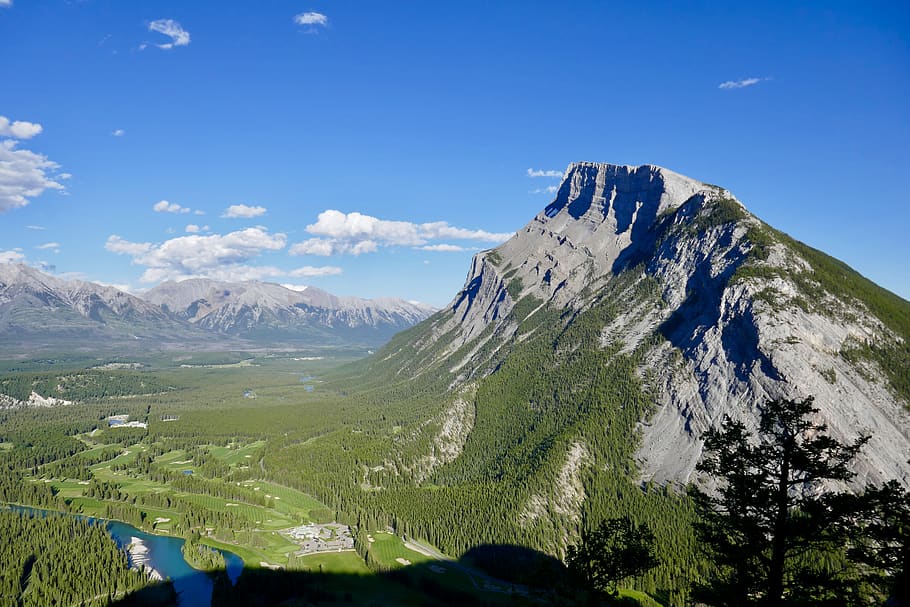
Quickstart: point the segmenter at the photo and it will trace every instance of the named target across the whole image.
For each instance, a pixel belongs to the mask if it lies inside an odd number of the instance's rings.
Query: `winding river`
[[[120,548],[126,551],[128,546],[139,539],[145,547],[145,565],[157,571],[162,577],[171,579],[178,596],[178,606],[183,607],[210,607],[213,588],[213,582],[206,573],[194,569],[184,560],[181,549],[185,541],[181,538],[150,534],[140,530],[128,524],[117,521],[104,521],[108,532]],[[236,583],[245,565],[240,557],[228,551],[220,550],[225,559],[227,574],[232,584]],[[40,516],[52,514],[95,520],[89,517],[22,506],[0,505],[0,507]],[[131,565],[137,565],[130,554]]]

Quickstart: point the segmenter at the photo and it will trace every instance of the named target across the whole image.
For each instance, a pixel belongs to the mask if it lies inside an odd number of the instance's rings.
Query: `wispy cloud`
[[[0,116],[0,136],[18,139],[29,139],[41,133],[43,128],[40,124],[24,121],[11,121],[4,116]]]
[[[46,227],[37,225],[28,225],[24,226],[28,229],[33,230],[38,230],[42,231],[47,229]]]
[[[177,21],[170,19],[159,19],[149,23],[148,29],[152,32],[160,33],[170,38],[171,42],[155,45],[159,48],[167,50],[180,46],[187,46],[190,42],[190,34]]]
[[[534,194],[552,194],[558,192],[558,186],[553,185],[543,188],[539,188],[529,191],[529,193]]]
[[[42,132],[41,124],[22,121],[11,122],[7,118],[0,116],[0,137],[8,137],[0,140],[0,213],[28,205],[31,199],[39,196],[45,191],[51,189],[66,191],[60,181],[68,178],[72,175],[58,172],[60,166],[43,155],[26,149],[18,149],[19,140],[28,139]]]
[[[560,178],[563,176],[563,172],[555,170],[547,170],[527,168],[527,176],[533,178],[541,177],[554,178]]]
[[[53,250],[54,253],[60,253],[60,244],[56,242],[49,242],[37,246],[34,248],[41,250]]]
[[[191,212],[191,209],[175,203],[171,203],[166,200],[161,200],[153,205],[152,207],[155,212],[164,213],[168,213],[185,214]]]
[[[427,245],[416,247],[420,250],[438,252],[462,252],[472,250],[458,245],[454,245],[445,243],[439,243],[441,244]]]
[[[111,134],[116,137],[121,137],[126,134],[124,129],[115,129]]]
[[[12,0],[0,0],[0,7],[6,8],[11,7],[13,3]]]
[[[377,251],[380,246],[432,246],[430,241],[444,239],[453,240],[473,240],[497,243],[502,242],[511,237],[512,233],[494,233],[483,230],[473,230],[452,226],[445,222],[416,223],[381,219],[356,212],[346,213],[330,209],[319,214],[317,222],[306,227],[306,231],[316,237],[293,245],[289,252],[294,255],[318,255],[325,256],[343,254],[358,255]]]
[[[200,226],[196,224],[188,224],[185,228],[185,232],[190,233],[208,232],[210,229],[209,225]]]
[[[294,16],[293,20],[297,25],[306,26],[310,26],[314,32],[316,27],[326,27],[328,24],[328,17],[324,14],[316,12],[304,12]]]
[[[315,277],[334,275],[340,274],[343,272],[342,268],[334,266],[303,266],[303,267],[292,270],[287,273],[287,275],[298,278]]]
[[[266,207],[258,206],[250,206],[243,204],[230,205],[221,216],[224,218],[254,218],[264,215],[267,211]]]
[[[738,89],[752,86],[764,81],[770,80],[770,78],[757,78],[753,77],[735,81],[725,81],[718,85],[718,88],[723,90]]]

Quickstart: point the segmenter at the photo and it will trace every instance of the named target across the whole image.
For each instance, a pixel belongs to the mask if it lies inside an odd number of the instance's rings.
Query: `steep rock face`
[[[514,346],[534,332],[518,331],[546,311],[558,311],[565,326],[606,298],[621,302],[614,317],[601,327],[600,346],[639,356],[639,375],[654,403],[654,414],[641,421],[642,441],[636,455],[643,480],[689,483],[702,450],[701,434],[729,416],[756,427],[759,406],[769,399],[814,396],[820,417],[835,437],[848,441],[868,432],[874,436],[855,464],[859,484],[895,478],[910,486],[910,417],[901,366],[910,332],[910,304],[863,279],[844,265],[776,231],[749,214],[729,191],[653,166],[634,167],[579,162],[569,166],[554,201],[504,245],[475,255],[465,285],[450,304],[410,336],[410,341],[384,353],[384,359],[415,375],[442,361],[454,375],[453,387],[494,374]]]
[[[307,287],[299,292],[276,284],[253,281],[234,283],[213,281],[206,279],[191,279],[179,282],[164,282],[145,294],[146,300],[195,325],[219,332],[249,337],[259,332],[292,334],[296,332],[361,331],[369,343],[380,343],[397,331],[422,321],[434,311],[429,306],[393,299],[368,300],[350,297],[338,297],[313,287]]]

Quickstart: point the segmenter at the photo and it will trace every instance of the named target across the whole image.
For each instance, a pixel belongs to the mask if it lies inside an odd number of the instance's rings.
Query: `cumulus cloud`
[[[737,89],[749,87],[757,84],[763,81],[769,80],[769,78],[757,78],[753,77],[735,81],[725,81],[718,85],[718,88],[724,90]]]
[[[314,26],[327,26],[328,22],[328,17],[322,13],[314,12],[304,12],[294,16],[294,22],[299,25]]]
[[[327,256],[343,254],[356,255],[378,251],[378,245],[375,241],[369,240],[365,240],[357,242],[352,242],[334,239],[328,239],[314,238],[303,241],[292,246],[289,251],[291,255],[312,255]]]
[[[18,139],[29,139],[41,133],[43,128],[40,124],[24,121],[11,121],[4,116],[0,116],[0,136],[6,137],[10,137]]]
[[[185,232],[190,233],[208,232],[211,228],[207,225],[201,226],[194,224],[188,224],[185,228]]]
[[[285,271],[265,266],[246,266],[245,264],[265,251],[278,251],[286,246],[286,235],[282,233],[271,234],[265,228],[254,227],[225,234],[179,236],[159,244],[130,242],[117,235],[110,235],[104,247],[111,252],[130,256],[134,264],[147,267],[140,280],[147,283],[171,279],[176,280],[197,276],[203,276],[220,279],[243,280],[285,275]]]
[[[429,245],[430,241],[441,239],[476,240],[497,243],[507,240],[512,233],[494,233],[483,230],[473,230],[452,226],[445,222],[433,222],[420,224],[404,221],[385,220],[356,212],[346,213],[330,209],[319,214],[316,223],[307,226],[306,231],[316,237],[294,244],[289,251],[294,255],[318,255],[325,256],[343,254],[357,255],[374,252],[381,246],[410,246],[417,247]]]
[[[176,213],[181,214],[189,213],[192,210],[175,203],[171,203],[166,200],[161,200],[153,205],[152,209],[156,212]]]
[[[125,134],[125,130],[123,129],[115,129],[111,134],[116,137],[121,137]]]
[[[116,235],[111,235],[106,242],[105,249],[117,254],[124,254],[137,257],[149,252],[154,246],[150,243],[135,243],[127,241]]]
[[[418,249],[426,251],[443,252],[462,252],[470,250],[470,249],[461,246],[443,243],[438,244],[428,245],[418,247]]]
[[[149,31],[160,33],[172,39],[171,42],[155,45],[159,48],[167,50],[180,46],[187,46],[190,42],[190,35],[177,21],[170,19],[160,19],[151,22],[148,27]]]
[[[20,263],[24,261],[25,257],[19,249],[14,249],[12,250],[0,250],[0,263]]]
[[[228,207],[222,215],[223,218],[252,218],[264,215],[267,211],[266,207],[258,206],[250,206],[243,204],[236,204]]]
[[[65,177],[57,173],[59,165],[45,156],[26,149],[17,149],[18,141],[11,139],[0,140],[0,213],[28,205],[31,200],[49,189],[64,191],[64,186],[58,181]]]
[[[564,175],[561,171],[536,169],[528,168],[527,171],[527,176],[533,178],[541,177],[554,178],[560,178]]]

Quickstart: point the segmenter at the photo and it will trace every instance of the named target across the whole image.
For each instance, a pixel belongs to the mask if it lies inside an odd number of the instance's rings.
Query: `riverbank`
[[[130,558],[130,562],[133,568],[137,569],[146,573],[150,581],[163,581],[163,575],[150,565],[149,550],[144,541],[140,538],[133,536],[127,548],[127,552]]]

